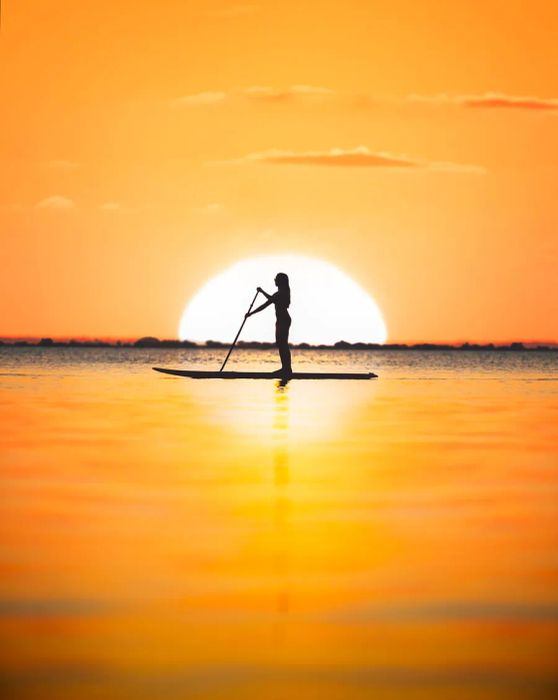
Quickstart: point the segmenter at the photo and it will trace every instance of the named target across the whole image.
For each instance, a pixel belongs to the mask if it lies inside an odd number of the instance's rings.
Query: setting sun
[[[232,340],[257,287],[261,286],[268,292],[275,292],[274,277],[279,272],[285,272],[289,275],[292,291],[292,306],[296,320],[293,324],[291,338],[293,343],[332,344],[341,340],[352,342],[385,343],[387,336],[387,330],[381,311],[370,294],[340,269],[323,260],[297,255],[271,255],[243,260],[230,267],[207,282],[187,305],[180,322],[179,339],[198,341],[215,340],[225,342]],[[270,312],[251,317],[243,330],[243,339],[255,341],[271,341],[273,337],[273,318]]]
[[[558,0],[446,0],[0,0],[0,252],[0,523],[0,700],[268,700],[551,700],[558,687],[558,196],[558,82],[555,74]]]

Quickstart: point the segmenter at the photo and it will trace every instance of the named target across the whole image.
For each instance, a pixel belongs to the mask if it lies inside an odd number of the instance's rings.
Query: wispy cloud
[[[462,103],[465,107],[484,108],[498,108],[519,109],[541,111],[558,111],[558,99],[548,99],[532,97],[508,96],[495,93],[483,95],[483,96],[463,98]]]
[[[213,105],[223,103],[227,97],[227,93],[219,91],[208,91],[204,92],[181,96],[170,101],[173,106],[190,106],[197,107],[195,106]]]
[[[170,105],[180,107],[198,107],[210,105],[218,105],[239,100],[266,103],[313,100],[322,100],[335,96],[335,91],[325,87],[302,84],[298,85],[292,85],[285,88],[280,88],[258,85],[226,91],[210,91],[191,94],[172,99]]]
[[[442,104],[447,104],[480,109],[508,109],[542,111],[558,111],[558,98],[541,98],[533,96],[515,96],[493,92],[476,95],[458,95],[440,94],[431,96],[414,94],[408,97],[407,101],[437,105]]]
[[[326,87],[307,85],[293,85],[283,89],[280,89],[267,86],[253,86],[237,91],[242,97],[258,102],[266,102],[289,101],[300,99],[316,98],[320,99],[334,96],[336,92]]]
[[[224,162],[228,163],[261,163],[277,165],[343,167],[371,168],[416,169],[476,173],[484,172],[481,167],[447,162],[436,162],[380,151],[372,151],[364,145],[351,149],[334,148],[323,151],[305,151],[299,152],[275,149],[259,152],[251,153],[239,159]]]
[[[40,209],[49,209],[66,210],[75,208],[75,202],[71,199],[67,197],[59,195],[54,195],[39,201],[35,206]]]
[[[295,84],[283,88],[266,85],[257,85],[223,91],[207,91],[185,95],[171,100],[171,105],[178,106],[198,107],[210,105],[222,105],[242,100],[257,103],[294,103],[331,101],[336,104],[363,108],[373,108],[382,105],[395,105],[407,103],[416,103],[435,106],[449,105],[459,107],[482,109],[507,109],[543,112],[558,112],[558,98],[544,98],[533,96],[518,96],[495,92],[489,92],[480,94],[454,95],[444,93],[432,95],[412,94],[402,98],[384,98],[361,93],[352,95],[340,93],[327,87],[302,84]]]
[[[331,166],[360,167],[420,167],[420,163],[405,156],[400,156],[384,152],[373,152],[366,147],[360,146],[353,149],[332,148],[326,151],[311,151],[299,152],[283,150],[271,150],[249,154],[242,160],[284,165],[308,165]]]

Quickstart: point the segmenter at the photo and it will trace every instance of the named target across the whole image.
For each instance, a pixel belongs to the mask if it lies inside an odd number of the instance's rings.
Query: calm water
[[[157,375],[151,365],[218,368],[224,352],[170,350],[0,349],[0,426],[2,501],[0,557],[0,678],[3,698],[73,699],[222,698],[242,699],[554,698],[558,685],[558,353],[297,352],[293,360],[298,368],[374,370],[381,378],[367,382],[292,382],[284,389],[269,381],[196,381]],[[268,353],[245,351],[235,354],[230,368],[275,368],[277,359]]]

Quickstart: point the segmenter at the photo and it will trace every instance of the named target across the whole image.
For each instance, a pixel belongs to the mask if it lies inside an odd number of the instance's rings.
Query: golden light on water
[[[207,282],[187,305],[180,322],[179,338],[197,341],[216,340],[229,343],[234,338],[244,315],[258,286],[271,294],[275,291],[274,278],[279,271],[289,275],[292,295],[291,314],[293,318],[290,337],[292,343],[332,344],[338,341],[384,343],[387,338],[387,328],[380,309],[368,291],[333,264],[319,259],[298,255],[270,255],[247,259],[233,265]],[[273,321],[269,311],[249,318],[241,337],[246,340],[273,341]],[[266,300],[260,296],[259,304]]]
[[[374,401],[377,390],[377,380],[370,380],[365,382],[352,382],[336,386],[334,400],[331,393],[332,386],[330,382],[308,382],[303,386],[292,383],[282,387],[278,381],[273,385],[268,382],[247,381],[232,390],[225,389],[221,382],[206,382],[196,381],[183,388],[208,419],[231,433],[231,439],[249,440],[254,444],[270,448],[276,439],[279,418],[286,423],[281,434],[291,444],[303,444],[332,436],[343,430],[355,414]],[[293,355],[295,369],[303,370],[306,366],[295,351]],[[230,368],[235,369],[235,358],[233,352]],[[327,370],[339,368],[333,364]]]
[[[556,625],[552,625],[555,596],[555,483],[556,423],[549,418],[555,399],[554,382],[453,375],[431,368],[391,370],[384,358],[379,381],[335,383],[292,382],[282,389],[271,382],[199,382],[155,375],[150,369],[151,357],[137,351],[138,366],[116,363],[48,368],[24,365],[3,380],[7,398],[0,408],[0,439],[5,446],[2,581],[4,675],[25,699],[58,700],[105,698],[185,697],[196,687],[203,698],[249,698],[270,697],[355,699],[363,696],[508,699],[516,677],[542,699],[555,674]]]

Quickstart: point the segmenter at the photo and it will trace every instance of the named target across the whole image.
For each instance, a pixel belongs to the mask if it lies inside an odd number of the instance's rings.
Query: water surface
[[[380,379],[361,382],[291,382],[284,388],[271,381],[198,381],[155,374],[151,365],[218,369],[223,351],[0,347],[0,427],[2,498],[0,557],[0,676],[3,698],[81,698],[433,698],[552,698],[558,692],[558,354],[540,352],[384,352],[298,351],[293,358],[299,370],[376,371]],[[277,362],[272,352],[241,351],[231,357],[231,369],[274,369]]]

